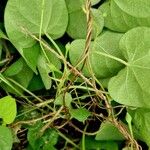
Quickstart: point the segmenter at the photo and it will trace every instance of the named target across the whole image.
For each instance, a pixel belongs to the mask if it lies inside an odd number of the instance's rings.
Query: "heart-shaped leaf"
[[[111,31],[107,31],[105,32],[95,39],[95,41],[91,43],[91,47],[89,51],[90,54],[89,54],[91,66],[96,77],[99,78],[107,78],[112,76],[116,74],[116,73],[124,66],[111,58],[108,57],[108,54],[109,55],[122,58],[122,55],[120,50],[119,49],[119,41],[122,36],[123,35],[119,33],[109,32]],[[76,40],[72,42],[70,46],[70,51],[69,53],[70,59],[73,65],[76,65],[80,60],[84,50],[85,44],[85,40]],[[83,70],[86,76],[91,76],[88,70],[88,66],[85,66]],[[79,69],[81,68],[80,66]]]
[[[117,76],[113,77],[110,81],[108,87],[108,89],[112,98],[116,101],[122,104],[129,105],[127,106],[144,107],[150,107],[149,99],[150,93],[150,64],[150,35],[150,28],[144,27],[139,27],[133,29],[129,31],[121,38],[120,43],[120,50],[121,48],[123,54],[127,61],[127,63],[126,67],[119,72]]]
[[[31,0],[33,1],[28,0],[24,1],[25,0],[9,0],[6,7],[5,12],[5,26],[7,33],[12,41],[15,45],[17,44],[21,46],[23,48],[29,47],[33,43],[32,38],[31,38],[26,35],[28,33],[23,33],[22,27],[30,31],[31,33],[36,35],[40,33],[40,29],[42,26],[42,34],[47,33],[53,38],[56,39],[62,36],[64,33],[66,29],[68,20],[67,11],[66,5],[64,0],[58,0],[60,1],[54,0]],[[41,23],[42,21],[42,25],[41,27]]]
[[[29,32],[34,35],[37,36],[43,35],[46,33],[50,35],[53,39],[57,39],[63,35],[66,29],[68,22],[68,15],[65,0],[31,0],[33,1],[28,0],[24,1],[25,0],[9,0],[6,7],[5,12],[5,26],[8,36],[17,49],[27,62],[30,67],[35,71],[36,66],[30,62],[30,58],[28,54],[26,54],[27,49],[31,50],[30,51],[30,56],[34,56],[34,59],[37,60],[39,56],[35,55],[35,51],[33,52],[31,48],[34,45],[35,41],[29,34]]]

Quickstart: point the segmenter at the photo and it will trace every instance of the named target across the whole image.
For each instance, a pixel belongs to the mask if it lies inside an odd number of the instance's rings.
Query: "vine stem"
[[[109,121],[114,124],[126,139],[127,140],[131,143],[129,143],[133,148],[135,150],[142,150],[141,146],[139,145],[138,144],[136,140],[131,136],[127,129],[123,124],[124,123],[122,123],[116,120],[118,119],[114,118],[112,120],[112,117]]]
[[[13,126],[13,128],[19,125],[26,124],[30,124],[30,125],[35,123],[41,120],[48,118],[48,117],[53,115],[53,113],[48,113],[50,114],[47,114],[39,118],[33,119],[31,120],[19,121],[11,125],[12,128]]]
[[[87,32],[86,37],[85,46],[82,56],[78,59],[80,60],[75,67],[76,67],[82,63],[83,61],[83,64],[81,70],[82,70],[86,62],[86,60],[89,54],[91,42],[92,36],[93,23],[93,19],[91,9],[91,0],[87,0],[86,2],[84,12],[85,10],[87,25]]]
[[[44,132],[51,124],[55,119],[61,112],[63,110],[63,106],[61,107],[60,108],[53,117],[54,118],[50,118],[52,119],[44,126],[42,128],[40,131],[41,133],[45,133]]]

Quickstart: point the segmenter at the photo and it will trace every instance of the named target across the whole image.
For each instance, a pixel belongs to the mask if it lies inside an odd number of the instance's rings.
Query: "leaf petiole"
[[[122,64],[126,65],[124,66],[129,66],[129,64],[125,61],[121,59],[111,55],[101,52],[93,52],[95,53],[99,55],[100,55],[110,58],[119,62]]]

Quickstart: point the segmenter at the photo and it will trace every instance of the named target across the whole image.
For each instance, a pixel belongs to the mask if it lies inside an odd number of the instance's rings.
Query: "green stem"
[[[20,92],[15,88],[13,87],[9,81],[5,79],[5,78],[1,73],[0,75],[0,80],[2,81],[11,88],[18,94],[22,96],[21,92]]]
[[[58,46],[52,38],[46,33],[45,34],[46,36],[54,46],[60,55],[65,59],[65,58],[62,52]]]
[[[12,79],[11,78],[7,78],[8,80],[16,85],[29,94],[35,98],[40,102],[42,102],[44,101],[31,92],[18,83]],[[46,105],[49,109],[53,111],[53,108],[48,105]]]
[[[101,52],[95,52],[96,54],[104,56],[110,58],[119,62],[122,64],[126,65],[124,66],[129,66],[129,64],[125,61],[119,58],[105,53]]]
[[[2,65],[10,60],[7,58],[5,59],[0,61],[0,65]]]
[[[82,138],[82,150],[86,150],[85,145],[85,134],[87,127],[88,126],[86,126],[83,133]]]
[[[23,98],[27,100],[28,103],[33,105],[33,103],[29,100],[27,99],[29,98],[27,98],[19,91],[5,78],[1,73],[0,75],[0,80],[2,81],[11,88],[19,95],[23,97]]]
[[[42,35],[42,30],[43,24],[44,14],[44,10],[45,0],[42,0],[42,7],[41,16],[40,29],[39,34],[40,46],[45,57],[49,64],[50,62],[50,61],[43,47],[42,42],[42,37],[41,39]]]

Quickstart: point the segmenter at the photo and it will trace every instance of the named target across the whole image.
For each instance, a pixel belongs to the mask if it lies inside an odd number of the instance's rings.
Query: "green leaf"
[[[91,59],[91,64],[94,72],[96,76],[96,77],[101,78],[107,78],[116,75],[119,69],[120,70],[123,66],[123,65],[119,63],[115,60],[111,58],[110,58],[106,55],[110,55],[116,57],[123,58],[121,53],[119,49],[119,41],[122,36],[122,34],[109,31],[107,31],[102,34],[102,35],[95,39],[94,43],[93,43]]]
[[[84,51],[85,45],[85,40],[81,39],[77,39],[79,40],[74,40],[69,46],[69,56],[71,63],[75,66],[81,59]],[[85,66],[82,70],[82,72],[85,74],[83,75],[89,76],[89,73],[87,64],[85,64]],[[79,71],[81,69],[83,64],[82,64],[78,67]]]
[[[42,28],[42,34],[47,33],[55,39],[61,37],[64,33],[66,29],[68,21],[67,10],[66,5],[64,0],[58,0],[60,1],[54,0],[44,0],[46,1],[38,0],[31,0],[33,1],[28,0],[24,1],[25,0],[9,0],[6,7],[5,12],[5,26],[7,33],[11,39],[15,44],[17,43],[22,46],[24,47],[22,48],[29,47],[27,44],[28,42],[29,46],[32,42],[32,39],[28,37],[23,32],[21,29],[22,27],[27,29],[34,34],[39,34],[40,28],[42,11],[44,11],[43,13]],[[15,31],[15,36],[14,34]]]
[[[20,84],[25,88],[27,88],[33,76],[33,71],[28,67],[26,63],[23,59],[24,58],[20,58],[7,69],[6,70],[4,73],[5,77],[8,77],[14,80]]]
[[[113,147],[113,150],[118,150],[119,148],[118,149],[118,144],[114,141],[98,141],[96,140],[92,137],[90,137],[86,136],[85,139],[85,146],[86,150],[112,150]]]
[[[119,7],[115,2],[115,0],[110,0],[112,1],[109,1],[101,5],[99,9],[102,11],[105,21],[105,27],[106,27],[112,30],[119,32],[125,32],[135,27],[142,26],[148,26],[149,28],[150,24],[150,17],[143,18],[131,16],[131,15],[125,12],[121,9]]]
[[[44,150],[56,150],[54,146],[57,143],[58,139],[58,133],[53,129],[48,129],[42,134],[41,135],[40,131],[43,126],[43,124],[39,122],[37,123],[33,126],[29,127],[27,136],[30,146],[34,149],[39,150],[43,149]]]
[[[144,18],[137,17],[137,18],[130,15],[121,10],[114,1],[115,0],[112,0],[111,3],[111,14],[113,21],[117,27],[119,29],[115,31],[120,31],[124,32],[135,27],[142,26],[148,26],[149,28],[150,24],[150,17]]]
[[[50,63],[48,65],[52,72],[56,71],[60,72],[59,71],[61,67],[61,63],[59,59],[57,58],[55,54],[54,54],[49,50],[45,49],[45,52],[48,58]]]
[[[29,67],[37,74],[37,70],[36,70],[38,59],[41,49],[40,45],[37,43],[36,42],[33,46],[26,48],[23,49],[23,56],[25,56],[25,58],[24,58],[26,61]]]
[[[19,58],[18,60],[11,65],[4,71],[3,76],[5,77],[5,81],[7,81],[4,83],[3,81],[0,85],[4,90],[5,88],[5,91],[15,94],[19,95],[23,93],[23,90],[14,83],[10,82],[8,86],[8,84],[5,83],[10,81],[8,80],[12,80],[25,88],[27,88],[33,76],[33,71],[28,67],[26,63],[23,59],[24,58]],[[11,88],[10,86],[11,83]]]
[[[35,125],[31,126],[28,128],[27,138],[29,142],[29,143],[33,149],[34,149],[38,148],[40,144],[36,142],[40,137],[41,135],[40,131],[39,133],[40,129],[44,126],[43,125],[41,122],[37,122]]]
[[[141,141],[146,142],[147,145],[150,146],[150,135],[149,137],[150,133],[150,109],[142,108],[137,108],[139,109],[130,110],[132,109],[128,110],[128,111],[132,118],[132,126],[134,134],[134,136],[138,139],[143,140]]]
[[[125,13],[120,9],[118,7],[114,1],[115,0],[112,0],[110,4],[111,18],[113,22],[117,28],[117,29],[116,31],[120,32],[124,32],[128,31],[128,30],[133,28],[134,27],[138,26],[137,19],[134,18]],[[127,21],[130,19],[130,22]]]
[[[71,94],[67,92],[67,93],[64,94],[66,95],[62,94],[60,94],[57,98],[56,96],[55,102],[54,100],[55,105],[61,105],[66,104],[64,105],[70,108],[71,106],[72,98]]]
[[[118,128],[115,127],[112,123],[108,122],[103,122],[101,125],[99,132],[97,134],[95,139],[97,140],[104,141],[120,141],[124,140],[124,137],[123,136],[118,129]]]
[[[107,88],[108,90],[108,84],[110,80],[110,78],[106,78],[102,79],[99,79],[99,82],[102,84],[103,88]]]
[[[10,96],[5,96],[7,97],[4,97],[0,99],[0,118],[4,119],[3,120],[3,124],[9,124],[13,122],[16,116],[17,110],[16,106],[16,102],[15,99]]]
[[[67,5],[69,14],[69,21],[67,31],[68,35],[74,39],[84,39],[86,36],[87,30],[87,26],[86,15],[83,8],[84,8],[85,2],[84,0],[75,0],[77,1],[70,0],[66,0]],[[93,23],[93,30],[92,37],[95,38],[100,34],[102,30],[104,25],[104,20],[101,11],[100,11],[96,9],[92,9]]]
[[[142,107],[150,107],[149,99],[150,93],[150,66],[149,68],[150,61],[149,56],[150,58],[150,51],[149,53],[150,45],[150,41],[149,43],[150,35],[150,28],[144,27],[139,27],[133,29],[129,31],[125,34],[124,35],[120,41],[120,49],[121,49],[124,56],[127,61],[127,64],[125,68],[120,71],[117,75],[110,80],[108,87],[109,92],[112,98],[119,103],[124,104],[129,106]]]
[[[71,117],[76,119],[81,122],[84,122],[91,114],[87,109],[83,108],[80,108],[76,109],[71,109],[69,110]]]
[[[120,9],[115,2],[115,0],[112,0],[111,3],[111,14],[114,20],[114,23],[115,21],[117,25],[125,24],[124,25],[128,30],[135,27],[142,26],[146,26],[150,27],[150,16],[145,18],[137,17],[132,16],[125,12]],[[121,26],[119,27],[124,27],[122,26]]]
[[[55,71],[60,72],[59,69],[60,71],[61,65],[60,60],[50,51],[45,49],[45,53],[47,57],[47,59],[46,59],[44,54],[42,53],[39,55],[38,62],[37,66],[41,77],[43,82],[46,89],[50,89],[51,87],[51,78],[49,74],[52,72],[54,73]]]
[[[150,6],[150,1],[148,0],[114,0],[117,5],[124,11],[129,14],[135,17],[143,18],[148,17],[150,17],[150,8],[149,10]]]
[[[57,149],[53,146],[57,143],[58,139],[58,135],[57,131],[56,131],[53,129],[48,129],[43,137],[42,137],[44,142],[42,143],[44,143],[43,146],[43,150],[55,150]]]
[[[92,69],[94,73],[97,78],[107,78],[116,75],[119,70],[123,67],[123,65],[105,55],[110,55],[115,57],[119,57],[122,58],[122,55],[120,50],[119,49],[119,41],[122,36],[122,34],[109,31],[105,31],[105,32],[95,39],[95,41],[91,43],[91,47],[89,51],[89,58],[91,65]],[[75,65],[79,62],[83,53],[85,45],[85,40],[76,40],[72,42],[70,46],[69,56],[72,64]],[[83,69],[83,73],[87,76],[91,77],[91,76],[88,70],[89,66],[88,67],[87,63]],[[82,65],[78,68],[80,69]]]
[[[104,19],[104,26],[112,30],[117,31],[119,30],[117,26],[115,24],[111,14],[110,7],[110,1],[103,3],[99,8],[103,15]],[[118,19],[119,21],[119,18]],[[121,30],[122,32],[122,29]]]
[[[136,21],[131,21],[131,23],[127,21],[126,20],[131,17],[130,16],[126,14],[121,10],[120,10],[114,2],[114,0],[112,0],[107,2],[106,2],[102,4],[102,5],[98,8],[102,11],[103,15],[105,22],[104,20],[105,24],[104,22],[105,27],[114,31],[121,32],[125,32],[130,29],[134,26],[138,26],[137,25]],[[133,19],[132,16],[131,18]],[[126,15],[126,19],[125,17]]]
[[[12,149],[13,139],[12,134],[9,128],[8,128],[4,126],[0,126],[0,150],[11,150]]]
[[[43,89],[44,87],[44,85],[40,76],[38,75],[34,75],[30,82],[28,86],[28,90],[30,91],[34,91]]]
[[[31,47],[34,45],[35,41],[29,34],[28,32],[36,36],[40,35],[40,32],[43,36],[46,32],[48,34],[54,39],[60,38],[64,33],[66,29],[68,22],[68,15],[65,0],[35,0],[29,1],[31,0],[9,0],[6,7],[5,12],[5,26],[8,36],[17,49],[27,62],[30,67],[35,71],[35,66],[33,67],[32,61],[30,56],[34,56],[35,61],[37,58],[35,54],[35,50],[33,53]]]
[[[8,68],[6,70],[4,73],[5,76],[12,76],[16,75],[20,72],[22,71],[24,64],[24,60],[21,58],[19,59]]]

